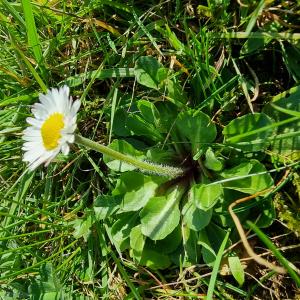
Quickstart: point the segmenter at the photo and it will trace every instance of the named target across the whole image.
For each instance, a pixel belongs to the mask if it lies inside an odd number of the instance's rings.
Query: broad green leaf
[[[206,211],[213,207],[220,198],[222,196],[223,190],[222,185],[218,183],[213,183],[211,184],[197,184],[193,185],[190,191],[189,197],[191,202],[195,204],[197,208]]]
[[[156,127],[150,123],[146,121],[140,116],[136,114],[132,114],[128,116],[126,125],[127,129],[129,129],[132,135],[143,136],[144,136],[151,140],[156,141],[163,139],[160,133]]]
[[[162,240],[168,235],[178,226],[180,218],[180,213],[178,205],[181,195],[177,187],[174,191],[166,196],[154,197],[150,199],[140,213],[141,222],[142,226],[142,233],[147,236],[153,240]]]
[[[257,206],[257,210],[260,214],[259,215],[259,219],[254,220],[259,228],[266,228],[270,226],[272,224],[276,217],[276,212],[273,199],[271,197],[267,199],[264,199],[264,201],[260,201],[258,207]]]
[[[231,169],[225,170],[220,174],[223,177],[229,179],[229,181],[223,183],[223,186],[229,189],[233,189],[241,192],[249,194],[253,194],[259,191],[269,188],[273,185],[273,180],[269,173],[267,173],[265,166],[256,160],[253,159],[248,162],[243,163]],[[234,175],[235,171],[238,175]]]
[[[150,88],[157,89],[158,89],[161,80],[165,78],[165,74],[161,74],[163,69],[161,64],[153,57],[149,56],[141,56],[136,62],[135,68],[134,69],[134,73],[136,77],[137,82],[141,84]]]
[[[174,78],[166,80],[166,87],[168,92],[167,96],[169,101],[170,101],[176,105],[176,106],[181,108],[185,106],[185,104],[187,101],[187,96],[183,88],[176,79],[177,78]]]
[[[272,158],[284,162],[292,160],[296,161],[300,159],[300,119],[295,118],[295,120],[286,124],[281,125],[277,129],[277,133],[276,137],[282,136],[282,139],[274,139],[271,144]],[[299,114],[300,108],[300,86],[296,86],[289,90],[277,95],[273,98],[272,103],[268,105],[264,108],[264,112],[268,114],[278,122],[285,121],[292,118],[289,114],[283,112],[282,109],[290,112],[294,112]],[[277,106],[275,107],[271,104],[273,103]],[[280,109],[279,111],[278,106]]]
[[[225,139],[225,141],[234,144],[234,146],[246,152],[261,151],[267,147],[270,143],[266,138],[270,137],[273,133],[275,128],[272,127],[273,120],[264,113],[257,113],[253,114],[248,114],[236,119],[232,120],[229,124],[224,127],[223,132]]]
[[[192,110],[188,110],[180,113],[176,121],[176,127],[179,133],[191,143],[193,154],[196,154],[201,149],[208,146],[212,142],[213,142],[216,137],[216,129],[215,124],[211,122],[209,116],[199,111]]]
[[[199,233],[199,238],[198,242],[202,247],[201,253],[202,253],[205,263],[212,266],[216,258],[216,254],[218,251],[226,235],[226,231],[220,227],[215,224],[211,222],[211,223],[202,230]],[[230,245],[231,241],[228,241],[229,246]]]
[[[242,176],[249,174],[252,168],[252,164],[248,161],[245,162],[242,162],[242,163],[229,169],[225,169],[222,173],[219,174],[224,178],[228,178],[229,179],[233,177],[239,178],[237,177]]]
[[[181,230],[180,226],[177,226],[167,237],[161,240],[154,241],[148,238],[146,243],[147,249],[151,249],[164,254],[168,254],[174,251],[175,251],[182,241],[182,237]]]
[[[119,210],[122,197],[118,196],[100,195],[99,194],[94,201],[93,208],[94,208],[95,216],[97,220],[102,220],[107,218],[112,215]]]
[[[153,197],[159,185],[166,181],[166,178],[154,175],[152,176],[134,172],[126,172],[120,176],[116,188],[112,191],[113,195],[120,195],[124,194],[122,201],[120,204],[120,209],[123,211],[136,211],[143,207],[147,203],[149,199]]]
[[[171,265],[171,261],[169,257],[169,255],[163,254],[159,252],[149,249],[144,249],[142,255],[142,257],[140,261],[140,264],[148,267],[155,270],[158,269],[165,269]]]
[[[285,45],[285,54],[283,57],[288,68],[292,74],[295,79],[295,81],[299,81],[300,79],[300,68],[299,63],[300,49],[294,46],[289,43],[286,47]]]
[[[158,126],[160,122],[160,116],[159,112],[154,104],[148,101],[144,100],[140,100],[137,102],[137,106],[141,113],[144,119],[148,122],[156,126]]]
[[[215,171],[221,171],[223,168],[223,160],[219,158],[217,158],[211,148],[209,147],[206,152],[205,154],[205,158],[204,165],[209,169]]]
[[[183,249],[182,258],[179,259],[184,261],[182,263],[184,267],[186,267],[194,265],[199,262],[199,260],[201,256],[200,247],[198,244],[198,237],[197,232],[194,231],[185,226],[182,226],[182,227]]]
[[[195,231],[199,231],[201,230],[208,225],[211,219],[212,215],[212,209],[206,211],[198,208],[196,207],[191,198],[191,200],[186,203],[182,210],[183,217],[183,221],[187,226],[189,228]]]
[[[242,286],[244,282],[245,278],[245,275],[244,270],[240,261],[239,257],[235,256],[229,256],[228,259],[229,267],[232,274],[240,286]]]
[[[252,38],[248,38],[242,47],[240,51],[241,56],[242,55],[246,55],[257,51],[263,49],[272,41],[272,37],[263,36],[260,38],[256,38],[258,39]]]
[[[145,237],[142,233],[141,230],[141,225],[139,225],[131,229],[130,236],[130,246],[133,252],[134,257],[137,262],[138,262],[141,260],[142,254],[144,247],[146,238]]]
[[[115,222],[111,228],[111,234],[114,244],[120,251],[124,251],[125,249],[129,248],[130,244],[130,240],[129,240],[131,229],[136,225],[137,217],[138,219],[138,214],[129,213],[125,213],[121,215],[120,215],[117,221]]]
[[[66,295],[65,295],[63,287],[56,277],[53,266],[49,263],[46,263],[41,266],[39,271],[39,275],[31,279],[31,283],[28,289],[32,299],[47,300],[64,299]]]
[[[83,237],[86,242],[88,237],[88,236],[90,233],[90,227],[91,227],[93,223],[93,219],[91,213],[87,213],[83,218],[79,218],[77,219],[72,222],[73,224],[74,229],[73,236],[78,239],[78,238]]]
[[[112,149],[139,159],[141,160],[146,156],[144,156],[143,152],[137,150],[130,144],[124,140],[114,140],[108,147]],[[136,167],[119,160],[116,160],[116,159],[104,154],[103,159],[105,163],[110,169],[115,171],[124,172],[136,169]]]
[[[124,211],[136,211],[145,206],[149,199],[155,196],[155,194],[156,190],[160,183],[152,181],[149,177],[149,181],[145,181],[145,183],[139,188],[135,190],[127,192],[124,196],[122,203],[121,208]]]
[[[125,137],[131,136],[131,132],[130,131],[126,126],[128,116],[128,112],[124,109],[120,108],[118,109],[117,109],[114,115],[114,120],[112,130],[113,133],[118,136]]]

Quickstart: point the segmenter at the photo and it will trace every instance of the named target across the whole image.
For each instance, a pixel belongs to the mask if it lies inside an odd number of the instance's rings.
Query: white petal
[[[68,144],[66,143],[64,143],[61,148],[63,154],[66,155],[68,154],[70,149]]]
[[[75,103],[74,101],[71,109],[71,113],[73,116],[76,115],[76,114],[78,111],[80,107],[81,103],[81,102],[80,100],[76,100]]]
[[[38,128],[42,128],[41,127],[43,123],[43,122],[34,118],[30,117],[26,118],[27,123],[29,123],[29,124]]]
[[[49,152],[44,152],[39,158],[29,165],[29,169],[32,170],[36,169],[39,166],[45,162],[47,162],[49,158],[53,156],[53,152],[51,151]]]

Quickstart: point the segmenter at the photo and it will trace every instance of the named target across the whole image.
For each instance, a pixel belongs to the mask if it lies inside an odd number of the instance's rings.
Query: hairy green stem
[[[141,161],[131,156],[121,153],[106,146],[95,142],[83,137],[79,135],[75,135],[75,143],[82,145],[88,148],[109,156],[117,160],[119,160],[136,167],[142,171],[146,171],[147,172],[169,177],[174,178],[182,176],[184,173],[184,169],[163,165],[156,164],[151,162]]]

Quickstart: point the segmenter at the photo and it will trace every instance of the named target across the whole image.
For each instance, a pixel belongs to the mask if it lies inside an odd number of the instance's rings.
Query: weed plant
[[[0,0],[0,196],[0,299],[205,299],[291,299],[299,294],[299,202],[300,186],[298,173],[300,153],[300,92],[299,1],[229,0],[183,1],[126,1],[96,0],[88,1]],[[167,176],[155,171],[150,172],[85,147],[73,143],[69,156],[58,155],[49,166],[30,172],[22,161],[22,132],[26,126],[26,118],[31,115],[30,108],[48,88],[69,85],[73,99],[80,99],[82,104],[78,117],[78,134],[141,161],[156,165],[180,168],[184,173],[176,178],[171,167]],[[284,274],[263,266],[245,248],[228,206],[242,200],[233,210],[245,232],[250,248],[270,263],[284,267]]]

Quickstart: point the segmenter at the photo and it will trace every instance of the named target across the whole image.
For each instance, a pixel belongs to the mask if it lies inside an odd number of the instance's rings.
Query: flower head
[[[28,117],[27,122],[32,126],[30,126],[24,130],[23,135],[24,144],[22,148],[25,152],[23,157],[23,161],[28,162],[30,170],[33,170],[43,163],[47,166],[56,156],[60,151],[65,155],[69,153],[69,144],[74,143],[74,132],[76,128],[76,117],[80,104],[79,99],[73,102],[71,97],[69,95],[69,87],[65,86],[58,89],[53,88],[48,91],[46,95],[40,94],[39,97],[40,102],[33,104],[32,111],[34,118]]]

